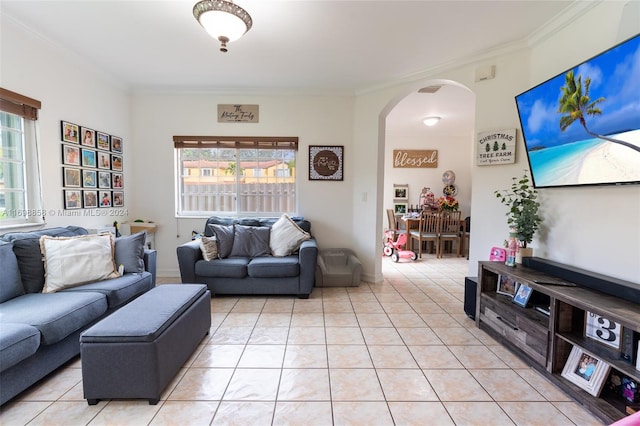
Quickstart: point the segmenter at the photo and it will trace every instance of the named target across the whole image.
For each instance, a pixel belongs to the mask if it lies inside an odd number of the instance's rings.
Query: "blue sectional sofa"
[[[71,237],[88,234],[87,230],[81,227],[70,226],[40,230],[33,232],[19,232],[0,235],[0,405],[5,403],[79,354],[80,350],[79,337],[81,332],[107,315],[155,286],[156,252],[144,249],[144,234],[115,239],[115,259],[127,265],[122,276],[83,284],[53,292],[43,293],[45,281],[45,269],[40,248],[40,237],[45,235],[55,237]]]
[[[239,218],[214,216],[207,219],[203,235],[207,237],[213,237],[217,225],[230,229],[231,242],[219,241],[221,252],[225,251],[223,245],[228,244],[229,254],[222,254],[214,259],[204,260],[199,239],[182,244],[177,249],[177,254],[182,283],[199,283],[207,285],[212,294],[296,295],[300,298],[308,298],[314,288],[318,249],[316,241],[311,235],[311,223],[300,217],[287,218],[285,222],[289,224],[289,230],[295,227],[298,231],[308,234],[308,238],[289,254],[278,256],[269,251],[270,238],[269,231],[281,218],[263,218],[259,217]],[[256,246],[266,244],[266,250]]]

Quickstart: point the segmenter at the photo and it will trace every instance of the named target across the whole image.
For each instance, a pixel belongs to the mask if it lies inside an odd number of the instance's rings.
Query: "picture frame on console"
[[[562,376],[587,392],[592,395],[598,397],[604,385],[610,369],[610,365],[598,358],[574,345],[562,371]]]
[[[532,288],[522,283],[518,288],[514,296],[512,302],[526,309],[526,307],[533,292]]]
[[[499,275],[498,280],[496,291],[499,294],[505,295],[513,298],[515,296],[519,286],[520,286],[520,283],[505,275]]]
[[[622,328],[620,324],[595,313],[589,311],[585,311],[585,336],[590,339],[604,345],[609,346],[617,350],[621,350],[622,338]]]

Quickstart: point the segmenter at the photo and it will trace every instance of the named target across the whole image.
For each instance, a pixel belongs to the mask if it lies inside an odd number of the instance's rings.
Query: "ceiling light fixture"
[[[249,30],[252,26],[252,19],[248,12],[238,5],[234,4],[232,0],[202,0],[195,4],[193,8],[193,13],[195,18],[206,31],[213,37],[220,41],[221,44],[220,51],[227,52],[227,43],[237,40]]]
[[[437,124],[440,121],[441,117],[433,116],[429,117],[428,117],[423,120],[424,125],[429,126],[433,126]]]

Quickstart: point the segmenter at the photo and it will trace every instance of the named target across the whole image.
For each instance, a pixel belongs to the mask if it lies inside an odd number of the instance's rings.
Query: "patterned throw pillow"
[[[217,240],[215,236],[211,237],[202,236],[200,239],[200,247],[205,261],[210,261],[210,260],[218,258],[218,247]]]

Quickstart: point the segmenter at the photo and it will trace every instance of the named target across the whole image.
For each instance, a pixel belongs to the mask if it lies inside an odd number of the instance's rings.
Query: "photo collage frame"
[[[124,207],[123,139],[119,137],[87,127],[61,120],[63,192],[64,208],[67,209]]]

